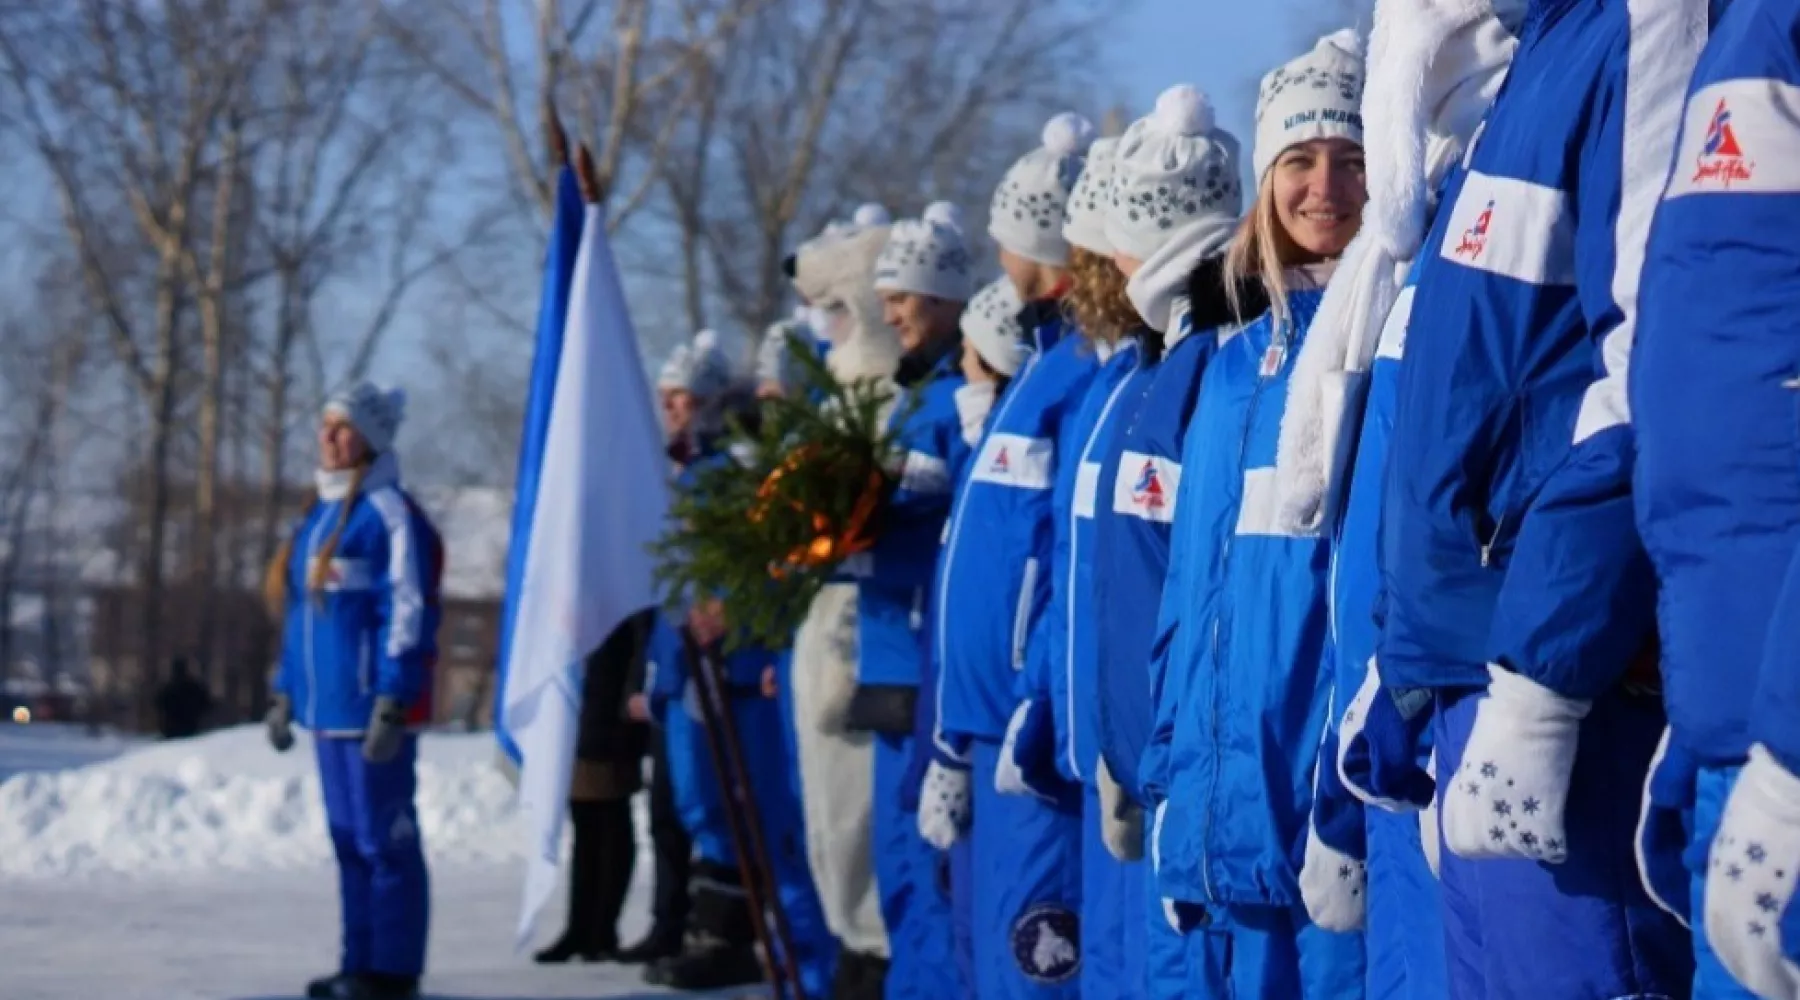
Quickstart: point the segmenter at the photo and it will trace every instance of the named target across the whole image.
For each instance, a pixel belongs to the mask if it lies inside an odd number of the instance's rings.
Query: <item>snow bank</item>
[[[20,773],[0,784],[0,879],[263,870],[319,865],[331,858],[311,745],[302,734],[291,752],[278,756],[266,744],[261,726],[244,726],[189,740],[152,743],[114,759],[69,770]],[[495,765],[492,734],[426,734],[421,741],[417,803],[422,836],[432,863],[493,863],[521,859],[522,838],[513,789]]]

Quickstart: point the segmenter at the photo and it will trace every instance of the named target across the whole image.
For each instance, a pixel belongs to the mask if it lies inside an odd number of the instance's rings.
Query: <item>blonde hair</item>
[[[347,524],[351,509],[371,464],[365,461],[357,465],[352,472],[349,487],[338,511],[333,529],[321,548],[307,568],[306,579],[308,593],[317,601],[323,591],[329,566]],[[273,618],[280,619],[287,609],[287,574],[294,554],[296,538],[289,536],[283,540],[265,572],[262,589],[265,606]],[[312,504],[320,500],[315,494]]]
[[[1239,284],[1252,278],[1260,280],[1268,294],[1271,311],[1278,322],[1287,320],[1287,290],[1284,268],[1296,249],[1281,227],[1276,215],[1273,187],[1266,173],[1258,186],[1252,210],[1241,219],[1225,257],[1223,272],[1226,297],[1237,322],[1243,323],[1256,318],[1243,316]]]
[[[1126,293],[1127,280],[1111,258],[1072,246],[1069,268],[1072,283],[1063,300],[1064,308],[1078,326],[1083,336],[1091,342],[1110,343],[1116,341],[1142,322]]]

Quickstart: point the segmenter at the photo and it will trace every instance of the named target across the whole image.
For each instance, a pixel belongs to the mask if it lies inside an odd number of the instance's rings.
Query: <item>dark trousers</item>
[[[564,934],[567,942],[590,951],[611,951],[618,946],[616,926],[628,893],[636,857],[636,847],[629,800],[608,801],[574,801],[569,804],[573,835],[568,926]]]
[[[651,738],[653,776],[650,791],[650,821],[656,873],[653,904],[653,924],[658,933],[679,935],[685,931],[690,905],[688,890],[692,857],[692,844],[679,815],[667,764],[667,749],[664,731],[658,728]]]

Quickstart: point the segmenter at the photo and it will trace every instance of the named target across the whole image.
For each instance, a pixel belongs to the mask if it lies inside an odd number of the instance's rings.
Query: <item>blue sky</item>
[[[1148,111],[1163,88],[1176,83],[1189,82],[1211,95],[1222,124],[1239,138],[1246,153],[1250,150],[1256,85],[1263,74],[1307,49],[1318,36],[1348,23],[1348,11],[1367,8],[1369,3],[1350,0],[1134,0],[1097,42],[1106,74],[1119,88],[1118,97],[1134,118]]]

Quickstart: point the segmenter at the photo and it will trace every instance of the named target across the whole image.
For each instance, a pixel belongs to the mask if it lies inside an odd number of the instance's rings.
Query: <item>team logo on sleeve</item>
[[[1181,468],[1179,462],[1163,457],[1127,450],[1122,456],[1114,482],[1113,497],[1113,510],[1115,514],[1133,517],[1152,522],[1166,524],[1173,521]]]
[[[1454,255],[1459,258],[1465,257],[1472,262],[1478,260],[1486,248],[1496,200],[1490,199],[1473,224],[1464,230],[1460,241],[1454,251]]]
[[[1728,189],[1736,182],[1751,180],[1756,165],[1745,158],[1734,129],[1731,111],[1725,98],[1720,97],[1710,117],[1690,184],[1712,184]]]
[[[989,472],[997,474],[1005,474],[1009,472],[1011,467],[1009,451],[1005,445],[1000,445],[989,466]]]
[[[1167,506],[1168,498],[1154,460],[1145,459],[1132,492],[1133,504],[1148,513],[1158,512]]]
[[[1057,904],[1040,904],[1030,908],[1015,921],[1010,936],[1010,943],[1015,961],[1026,978],[1038,984],[1056,984],[1068,982],[1080,969],[1079,921],[1077,914],[1070,909]]]

